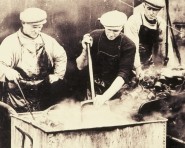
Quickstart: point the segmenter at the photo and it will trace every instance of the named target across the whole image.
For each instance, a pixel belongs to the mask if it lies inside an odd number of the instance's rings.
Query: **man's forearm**
[[[113,82],[109,88],[104,92],[103,96],[108,100],[112,99],[110,98],[112,97],[119,91],[124,84],[125,82],[122,77],[118,76]]]
[[[7,73],[9,73],[12,68],[6,65],[5,63],[1,62],[0,63],[0,80],[1,82],[5,82],[6,74]]]
[[[86,66],[87,66],[88,63],[87,58],[87,53],[84,48],[80,56],[76,59],[77,67],[80,71],[81,70]]]

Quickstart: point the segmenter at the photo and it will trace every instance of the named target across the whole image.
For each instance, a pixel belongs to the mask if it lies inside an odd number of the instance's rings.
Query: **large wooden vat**
[[[62,130],[64,129],[48,129],[40,126],[28,121],[23,117],[27,116],[31,116],[26,113],[23,113],[18,116],[20,117],[11,116],[11,147],[14,148],[137,148],[166,148],[166,119],[157,119],[152,121],[136,122],[128,124],[120,124],[108,125],[96,127],[91,127],[93,126],[83,128],[83,127],[72,129]],[[40,114],[38,113],[34,113],[34,117]]]

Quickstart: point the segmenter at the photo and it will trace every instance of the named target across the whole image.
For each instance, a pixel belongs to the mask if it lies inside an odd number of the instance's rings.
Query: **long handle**
[[[94,81],[93,72],[92,61],[90,51],[90,44],[87,44],[88,59],[89,71],[90,79],[91,93],[92,99],[96,98],[95,97]]]
[[[179,64],[181,65],[181,57],[178,47],[175,37],[172,27],[171,28],[172,25],[170,16],[169,11],[166,12],[168,17],[168,24],[169,22],[168,26],[169,25],[172,37],[172,43],[174,50],[175,48],[176,55],[178,59]],[[170,2],[168,1],[167,1],[168,3]]]
[[[169,45],[168,40],[168,33],[169,35],[168,31],[168,27],[169,21],[168,22],[169,18],[169,17],[170,16],[166,15],[166,23],[167,23],[166,28],[166,38],[165,49],[165,53],[164,66],[167,66],[168,60],[169,62],[168,52],[169,48],[168,43]],[[165,0],[166,4],[166,14],[168,13],[169,9],[169,4],[168,0]]]
[[[14,81],[17,85],[19,89],[24,100],[27,107],[28,107],[28,111],[29,111],[33,119],[34,120],[35,120],[34,116],[33,116],[29,102],[25,97],[25,96],[20,86],[19,82],[15,79]]]

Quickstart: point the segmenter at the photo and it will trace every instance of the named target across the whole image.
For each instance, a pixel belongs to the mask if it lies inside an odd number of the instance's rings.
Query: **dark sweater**
[[[117,76],[121,76],[125,81],[127,83],[128,83],[130,75],[131,75],[133,68],[135,55],[136,49],[134,42],[133,42],[122,33],[115,39],[114,40],[110,40],[106,37],[104,29],[98,29],[100,30],[95,30],[90,33],[93,39],[93,45],[91,49],[91,52],[93,64],[94,76],[95,78],[99,78],[104,81],[108,83],[109,87],[111,85],[114,80]]]

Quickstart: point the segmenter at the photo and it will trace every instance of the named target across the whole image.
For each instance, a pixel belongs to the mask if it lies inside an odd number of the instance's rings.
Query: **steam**
[[[109,101],[109,103],[102,106],[98,108],[96,107],[92,104],[83,106],[73,98],[67,98],[59,103],[49,108],[42,113],[37,116],[35,116],[36,120],[31,122],[46,129],[64,130],[88,128],[101,127],[109,126],[124,125],[137,122],[133,116],[137,113],[141,103],[145,102],[148,98],[147,97],[149,91],[144,90],[140,87],[138,87],[122,95],[120,99],[117,99]]]

